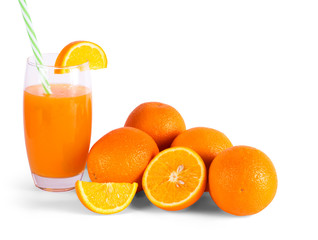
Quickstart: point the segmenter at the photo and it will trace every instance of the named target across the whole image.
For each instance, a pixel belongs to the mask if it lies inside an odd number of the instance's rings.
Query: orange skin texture
[[[235,146],[224,151],[216,156],[210,167],[209,174],[210,195],[218,206],[224,211],[234,215],[241,216],[256,214],[268,206],[275,196],[277,189],[277,176],[275,168],[272,162],[264,153],[257,149],[246,146]]]
[[[233,146],[230,140],[221,132],[211,128],[203,127],[195,127],[197,128],[192,128],[185,131],[176,137],[172,143],[171,147],[181,146],[190,148],[199,154],[203,160],[206,166],[207,171],[208,170],[212,161],[219,153],[228,148]],[[208,183],[206,189],[205,191],[208,191]]]
[[[105,135],[95,143],[89,153],[87,161],[87,167],[90,179],[94,182],[115,182],[119,183],[126,182],[130,183],[137,182],[138,184],[138,191],[142,191],[142,175],[149,162],[159,151],[155,141],[147,134],[141,130],[129,127],[124,127],[122,128],[116,129],[110,132]]]
[[[139,129],[147,133],[154,139],[158,146],[160,151],[170,147],[171,144],[175,137],[181,133],[186,130],[185,122],[179,112],[175,109],[169,105],[157,102],[148,102],[140,105],[133,110],[126,121],[125,127],[134,127]]]

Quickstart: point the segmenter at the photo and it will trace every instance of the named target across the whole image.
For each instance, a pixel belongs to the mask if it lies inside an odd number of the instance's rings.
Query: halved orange
[[[88,61],[90,69],[99,69],[107,67],[107,58],[105,53],[102,48],[98,45],[94,43],[87,41],[75,41],[65,46],[59,54],[56,60],[55,65],[57,67],[74,66],[82,64]],[[60,70],[59,73],[63,73],[63,70]]]
[[[200,198],[205,190],[207,177],[205,164],[199,155],[191,149],[183,147],[172,147],[174,148],[169,148],[159,153],[149,164],[144,172],[142,184],[145,193],[148,198],[153,204],[162,209],[171,211],[180,210],[190,206]]]
[[[119,212],[123,210],[128,207],[134,197],[137,190],[138,184],[136,183],[97,183],[93,182],[77,181],[75,185],[76,192],[79,199],[85,207],[94,212],[102,214],[111,214]]]

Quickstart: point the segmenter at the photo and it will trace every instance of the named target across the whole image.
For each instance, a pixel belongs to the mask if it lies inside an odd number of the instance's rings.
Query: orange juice
[[[92,117],[91,96],[91,90],[84,86],[65,84],[51,84],[52,95],[45,95],[41,85],[35,85],[27,87],[24,92],[24,127],[27,152],[32,173],[42,177],[55,178],[66,178],[78,175],[84,170],[90,143]]]

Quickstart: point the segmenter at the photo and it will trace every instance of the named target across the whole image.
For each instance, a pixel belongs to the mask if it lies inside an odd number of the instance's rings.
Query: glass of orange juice
[[[24,93],[24,126],[25,140],[28,158],[32,176],[35,184],[38,188],[49,191],[65,191],[73,189],[77,180],[81,180],[85,167],[90,144],[92,119],[92,101],[91,80],[88,62],[77,66],[65,67],[55,67],[54,65],[57,54],[43,54],[44,65],[37,65],[33,56],[27,59]],[[41,76],[38,68],[47,73],[47,77],[51,87],[52,95],[46,95],[41,85]]]

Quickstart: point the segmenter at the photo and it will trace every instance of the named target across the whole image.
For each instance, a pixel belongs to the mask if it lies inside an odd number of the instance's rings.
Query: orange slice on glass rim
[[[75,185],[76,192],[79,199],[85,207],[94,212],[102,214],[111,214],[119,212],[123,210],[128,207],[134,197],[137,190],[138,184],[136,183],[99,183],[93,182],[77,181]]]
[[[144,173],[142,183],[145,194],[153,204],[162,209],[171,211],[180,210],[190,206],[200,198],[205,190],[207,177],[205,164],[199,155],[191,149],[183,147],[172,147],[174,148],[169,148],[159,153],[148,165]]]
[[[65,46],[59,54],[57,58],[55,63],[55,67],[59,67],[74,66],[80,65],[88,61],[90,69],[97,70],[95,69],[107,68],[107,58],[105,53],[102,48],[98,45],[94,43],[87,41],[75,41]],[[57,69],[56,73],[64,73],[63,69]]]

